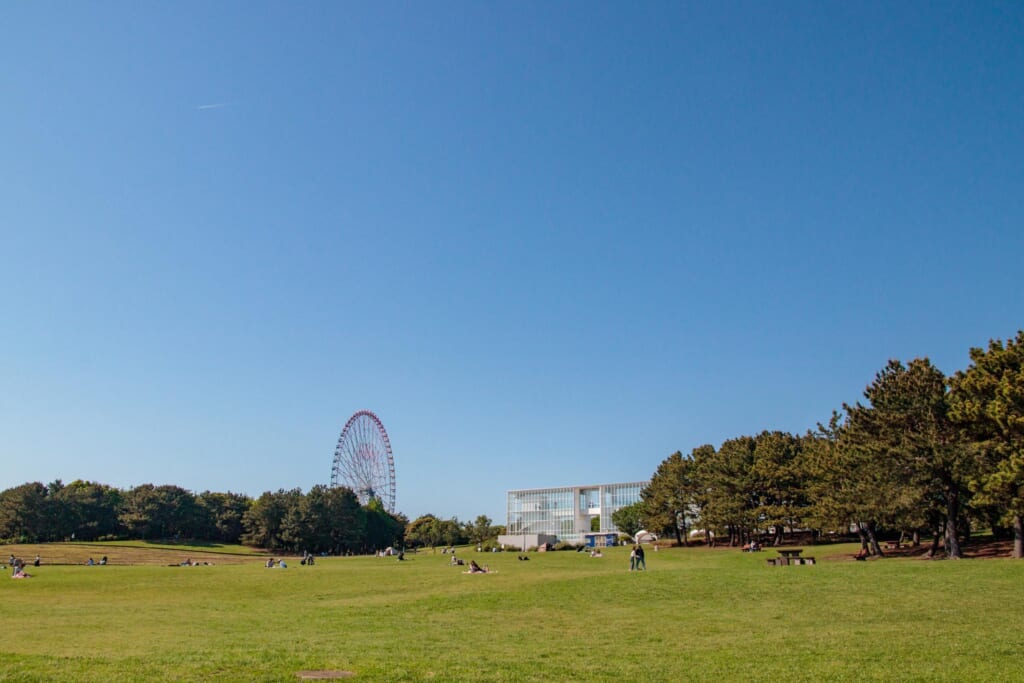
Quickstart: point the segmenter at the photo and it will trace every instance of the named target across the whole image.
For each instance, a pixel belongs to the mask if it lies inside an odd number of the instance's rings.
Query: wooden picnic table
[[[782,556],[782,564],[786,565],[790,564],[801,555],[803,549],[778,549],[778,553]]]
[[[777,549],[780,557],[774,558],[774,562],[769,561],[770,564],[774,564],[778,566],[784,566],[810,564],[815,564],[815,558],[808,557],[806,558],[801,557],[802,549]]]

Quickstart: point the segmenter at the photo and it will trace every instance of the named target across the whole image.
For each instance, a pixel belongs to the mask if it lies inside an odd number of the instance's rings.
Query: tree
[[[972,363],[965,371],[957,372],[952,380],[950,415],[955,422],[964,428],[979,458],[980,467],[971,482],[971,489],[976,492],[979,502],[997,506],[1004,513],[1003,519],[1012,525],[1014,533],[1013,558],[1024,559],[1024,331],[1018,331],[1016,339],[1007,341],[1005,345],[1000,341],[990,341],[988,349],[972,348],[970,352]]]
[[[870,405],[843,406],[849,417],[850,447],[864,452],[866,461],[874,467],[890,458],[890,463],[881,466],[882,471],[896,472],[895,478],[919,487],[926,507],[925,516],[940,521],[948,558],[960,558],[959,525],[969,491],[967,484],[973,470],[973,461],[956,424],[950,419],[946,377],[926,359],[913,359],[907,366],[893,359],[876,376],[874,382],[865,389],[864,395]]]
[[[883,555],[876,533],[880,526],[902,526],[906,528],[917,528],[924,525],[922,488],[908,481],[908,473],[901,469],[900,461],[887,452],[858,447],[855,428],[851,428],[849,419],[834,411],[827,426],[819,424],[816,432],[808,433],[801,441],[806,480],[805,485],[810,504],[806,516],[815,526],[845,533],[853,525],[861,537],[862,547],[873,555]]]
[[[701,500],[700,521],[706,531],[709,544],[714,544],[713,532],[727,532],[731,544],[738,544],[754,530],[760,527],[757,512],[759,502],[751,473],[753,467],[756,442],[752,436],[742,436],[725,441],[717,451],[709,446],[703,447],[699,458],[695,457],[695,480],[699,484]],[[776,537],[777,543],[782,539]]]
[[[296,515],[302,524],[300,533],[295,535],[295,550],[307,549],[312,551],[325,550],[335,553],[361,548],[366,545],[366,513],[359,503],[356,494],[348,487],[331,487],[320,485],[314,487],[298,501],[298,511]]]
[[[365,516],[365,541],[367,546],[371,548],[401,547],[404,539],[404,532],[408,521],[400,516],[393,515],[386,510],[379,498],[372,498],[363,509]]]
[[[125,494],[119,520],[135,538],[153,539],[177,536],[191,537],[199,525],[199,512],[194,495],[180,487],[171,485],[155,486],[151,484],[144,484],[131,489]]]
[[[36,542],[47,539],[47,532],[49,512],[49,505],[46,486],[38,482],[32,482],[0,492],[0,538],[18,542]]]
[[[56,482],[49,487],[56,511],[55,530],[57,538],[73,537],[79,540],[93,541],[101,538],[119,535],[121,528],[118,515],[123,503],[124,494],[121,490],[100,483],[77,480],[63,486]]]
[[[411,545],[426,546],[435,546],[441,542],[441,531],[439,525],[440,520],[432,514],[427,513],[408,524],[405,535],[406,539]]]
[[[644,511],[644,503],[642,500],[620,508],[612,513],[612,522],[618,530],[632,537],[639,531],[644,528],[644,523],[643,519]]]
[[[243,494],[231,493],[219,493],[204,491],[196,499],[197,504],[202,511],[201,517],[204,521],[204,530],[197,535],[201,537],[228,543],[238,543],[244,531],[243,519],[246,512],[253,503],[251,498]]]
[[[687,544],[686,532],[687,520],[697,501],[697,489],[693,459],[683,457],[678,450],[663,460],[648,484],[641,490],[642,516],[649,529],[655,529],[660,535],[667,531],[673,534],[680,545]],[[706,446],[694,450],[695,455],[698,451],[712,447]]]
[[[479,544],[497,535],[491,519],[485,515],[478,515],[473,523],[467,523],[465,531],[471,543]]]
[[[753,457],[750,470],[750,481],[755,497],[754,516],[759,527],[776,527],[776,543],[781,543],[784,529],[802,526],[802,517],[807,511],[808,503],[804,490],[806,480],[801,441],[790,433],[764,431],[755,438]]]
[[[437,524],[439,531],[440,540],[446,545],[451,546],[465,542],[466,538],[463,534],[462,525],[455,516],[448,520],[439,520]]]
[[[284,541],[282,537],[282,527],[288,510],[298,508],[298,502],[302,495],[299,489],[286,490],[281,489],[276,492],[264,492],[249,508],[243,516],[243,526],[245,530],[241,542],[254,546],[269,549],[276,549],[284,547]]]

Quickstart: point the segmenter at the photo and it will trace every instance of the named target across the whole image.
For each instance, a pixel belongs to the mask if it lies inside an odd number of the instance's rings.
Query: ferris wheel
[[[361,504],[365,505],[373,498],[378,498],[389,513],[394,513],[396,492],[394,459],[388,436],[379,418],[370,410],[360,410],[351,416],[341,432],[334,456],[330,486],[347,486],[356,494]]]

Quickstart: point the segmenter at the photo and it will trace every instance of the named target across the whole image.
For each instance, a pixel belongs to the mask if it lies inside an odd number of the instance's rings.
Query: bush
[[[480,544],[480,547],[483,552],[491,552],[495,549],[502,551],[501,545],[496,540],[492,539],[484,542]]]

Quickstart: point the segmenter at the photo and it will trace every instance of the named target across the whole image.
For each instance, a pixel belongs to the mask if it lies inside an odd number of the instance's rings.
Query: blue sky
[[[251,494],[328,482],[335,441],[348,416],[363,407],[377,412],[390,434],[396,461],[399,511],[504,521],[505,490],[644,479],[672,452],[770,428],[802,432],[860,393],[889,358],[928,356],[947,373],[967,366],[969,349],[1024,327],[1021,269],[1024,238],[1024,10],[1019,3],[213,3],[8,4],[0,28],[0,487],[82,478],[122,487],[151,483]]]

